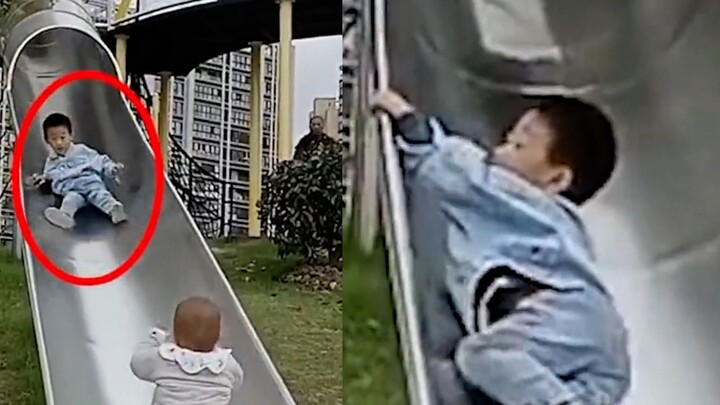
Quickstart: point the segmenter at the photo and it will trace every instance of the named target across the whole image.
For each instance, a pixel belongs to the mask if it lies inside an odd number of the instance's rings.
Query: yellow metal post
[[[128,13],[131,4],[131,0],[122,0],[118,6],[117,13],[116,11],[114,21],[118,21],[126,17]],[[112,12],[112,10],[108,10],[108,12]]]
[[[121,81],[125,84],[127,77],[126,63],[127,47],[127,42],[128,36],[121,34],[116,35],[116,59],[118,63],[120,70]]]
[[[121,80],[124,84],[127,79],[126,60],[127,56],[127,36],[122,34],[115,35],[116,41],[116,57],[120,70]],[[131,0],[122,0],[119,5],[117,11],[114,15],[113,21],[117,21],[125,18],[129,10]],[[110,14],[115,10],[108,10],[108,14]]]
[[[262,129],[263,58],[262,47],[260,43],[251,43],[251,81],[250,104],[250,131],[249,144],[250,154],[249,158],[250,162],[249,185],[249,222],[248,237],[260,237],[261,229],[258,209],[257,204],[260,199],[262,182]]]
[[[291,48],[290,79],[290,87],[291,91],[290,96],[290,104],[287,117],[289,123],[288,136],[288,145],[290,157],[294,155],[293,142],[293,130],[294,108],[294,100],[295,78],[295,46],[291,45],[290,50]]]
[[[158,93],[154,93],[152,96],[152,118],[153,118],[156,129],[159,128],[159,114],[160,102],[160,98]]]
[[[161,149],[165,168],[167,170],[169,145],[169,110],[170,88],[170,72],[160,72],[161,81],[159,106],[158,113],[158,132],[160,139]]]
[[[279,83],[278,106],[278,159],[281,161],[291,159],[292,154],[291,116],[293,98],[292,83],[292,51],[291,47],[292,43],[292,4],[293,0],[279,0],[280,28],[279,59]]]

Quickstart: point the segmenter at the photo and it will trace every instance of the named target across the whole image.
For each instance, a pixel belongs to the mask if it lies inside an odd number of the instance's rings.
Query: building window
[[[218,88],[200,84],[197,84],[195,88],[195,93],[196,97],[207,100],[210,100],[218,102],[222,102],[221,90]]]
[[[195,121],[193,124],[193,131],[201,137],[206,139],[219,140],[220,138],[220,129],[218,125],[213,125]]]
[[[182,135],[184,134],[183,129],[183,123],[182,121],[173,119],[172,121],[171,128],[171,134],[174,135]]]
[[[221,117],[221,109],[217,106],[198,103],[194,104],[194,113],[197,118],[212,121],[220,121]]]
[[[233,189],[232,196],[233,201],[247,201],[248,199],[248,191],[242,190]],[[238,171],[234,171],[236,174],[235,178],[236,177],[239,181],[240,176]],[[234,172],[232,171],[231,172],[231,177],[233,177],[232,173]]]
[[[221,76],[220,72],[216,72],[211,70],[197,69],[195,74],[197,79],[219,83],[221,82]]]
[[[232,124],[237,125],[243,127],[249,128],[250,123],[249,120],[249,113],[242,111],[231,111],[230,120]]]
[[[233,181],[240,181],[247,182],[249,179],[249,173],[247,170],[237,169],[231,169],[230,172],[230,180]],[[246,200],[247,196],[247,192],[241,194]],[[234,200],[237,201],[244,201],[242,200]]]
[[[232,215],[234,220],[247,219],[248,219],[248,210],[244,208],[238,207],[233,207],[232,210]]]
[[[208,157],[215,157],[219,156],[220,149],[218,145],[213,145],[202,142],[195,141],[193,144],[193,149],[198,155]]]
[[[230,131],[231,141],[236,143],[245,144],[245,145],[249,144],[249,134],[248,132],[235,129],[231,129]]]
[[[246,92],[234,91],[232,94],[232,102],[233,106],[238,106],[246,108],[249,108],[249,94]]]
[[[185,93],[185,83],[181,81],[175,81],[174,83],[173,90],[173,94],[177,96],[183,97]]]
[[[174,116],[183,116],[184,104],[182,101],[177,100],[173,100],[173,105],[172,112]]]
[[[219,169],[218,165],[208,164],[209,163],[204,163],[200,165],[204,170],[210,173],[215,175],[219,174]]]

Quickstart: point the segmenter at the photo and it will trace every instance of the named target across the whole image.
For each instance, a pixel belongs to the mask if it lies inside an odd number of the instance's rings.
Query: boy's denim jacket
[[[402,152],[405,181],[408,188],[423,187],[440,196],[442,213],[448,222],[445,270],[446,287],[467,334],[457,345],[454,357],[455,366],[463,381],[505,405],[613,405],[619,403],[629,387],[630,371],[626,329],[610,295],[593,273],[594,259],[589,238],[574,204],[561,197],[548,195],[508,170],[492,164],[487,150],[460,136],[449,136],[437,120],[414,113],[397,120],[402,136],[396,139]],[[546,289],[521,302],[514,312],[483,330],[477,330],[478,309],[475,298],[477,281],[492,267],[507,266],[521,275],[545,285]]]
[[[117,174],[117,164],[106,155],[102,155],[94,149],[82,144],[72,144],[68,150],[64,155],[59,155],[53,152],[47,157],[42,175],[52,184],[52,191],[57,194],[64,195],[69,191],[77,186],[90,182],[101,180],[102,182],[103,177],[113,179]]]

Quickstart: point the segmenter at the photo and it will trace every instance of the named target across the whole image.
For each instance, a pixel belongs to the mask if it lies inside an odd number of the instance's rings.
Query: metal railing
[[[14,132],[12,123],[10,123],[9,104],[9,97],[6,93],[6,80],[5,69],[0,69],[2,74],[0,81],[0,88],[2,88],[2,98],[0,101],[0,205],[0,245],[12,244],[13,238],[13,232],[15,223],[13,213],[11,182],[11,167],[14,142]]]
[[[389,86],[389,71],[385,38],[385,0],[356,0],[345,2],[345,7],[355,7],[353,15],[348,16],[349,53],[355,60],[351,95],[343,101],[351,103],[350,128],[353,133],[353,154],[352,204],[355,236],[366,250],[371,250],[379,232],[379,224],[382,223],[394,302],[396,323],[399,333],[409,400],[412,405],[430,405],[430,391],[420,336],[419,320],[412,266],[409,229],[407,219],[404,191],[398,155],[394,143],[391,123],[386,116],[375,118],[370,110],[369,97],[375,91],[385,89]]]
[[[235,183],[221,179],[203,168],[194,158],[190,156],[176,140],[171,137],[168,166],[168,173],[170,180],[177,191],[180,197],[203,234],[207,238],[221,238],[241,235],[247,232],[247,219],[236,213],[243,212],[248,213],[248,203],[243,200],[238,201],[234,196],[241,195],[247,188]]]

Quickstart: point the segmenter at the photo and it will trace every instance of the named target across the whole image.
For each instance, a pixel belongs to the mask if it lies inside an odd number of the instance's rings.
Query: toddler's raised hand
[[[169,337],[168,333],[166,331],[159,327],[154,327],[151,331],[151,336],[158,344],[162,344],[168,341]]]

